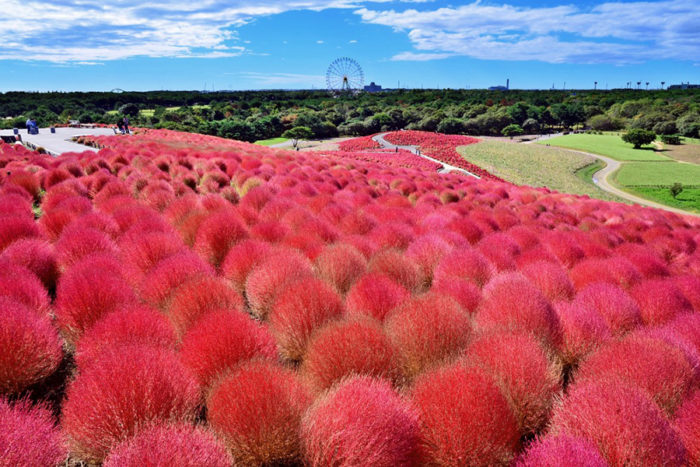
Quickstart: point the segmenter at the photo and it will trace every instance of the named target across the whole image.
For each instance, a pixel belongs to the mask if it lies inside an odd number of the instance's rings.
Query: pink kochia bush
[[[596,283],[586,287],[577,294],[574,302],[597,312],[604,318],[609,328],[613,335],[618,336],[623,335],[638,326],[642,324],[641,313],[638,305],[630,296],[617,286],[605,283]]]
[[[700,464],[700,390],[696,390],[694,394],[689,397],[678,410],[675,417],[674,422],[675,427],[684,444],[688,454],[688,461],[690,465],[696,465]]]
[[[254,361],[243,365],[218,383],[207,400],[208,418],[213,428],[224,441],[233,456],[234,462],[238,465],[278,465],[300,461],[300,450],[299,429],[302,415],[311,401],[309,393],[303,386],[295,373],[272,362]]]
[[[68,387],[62,409],[61,424],[67,437],[71,453],[78,458],[92,462],[101,462],[112,448],[141,429],[155,422],[182,422],[194,420],[199,400],[199,392],[196,381],[171,350],[142,346],[127,346],[105,354],[78,375]]]
[[[559,436],[548,436],[538,439],[529,445],[525,453],[517,460],[516,467],[545,467],[574,466],[605,467],[609,465],[601,455],[595,444],[588,440],[565,435]]]
[[[214,272],[212,268],[194,253],[185,250],[161,261],[144,276],[140,289],[141,298],[152,306],[163,309],[179,286],[191,279],[207,276],[213,276]]]
[[[228,210],[222,210],[211,215],[201,223],[197,231],[194,249],[206,260],[215,267],[219,267],[232,246],[246,238],[248,234],[244,224],[237,214]]]
[[[630,290],[631,295],[639,305],[642,319],[645,325],[657,326],[672,320],[675,316],[693,311],[693,307],[680,290],[672,281],[660,279],[654,279],[641,282]]]
[[[360,278],[349,291],[346,297],[346,307],[348,314],[353,316],[362,315],[372,317],[378,320],[382,321],[392,309],[409,299],[410,295],[406,289],[388,277],[382,274],[372,273],[368,273]]]
[[[177,466],[184,467],[199,467],[203,466],[220,467],[227,467],[232,464],[232,460],[225,448],[209,431],[186,424],[159,424],[138,432],[135,436],[124,441],[114,448],[104,462],[105,467]]]
[[[661,410],[640,390],[631,385],[615,381],[603,381],[577,385],[569,389],[566,396],[553,413],[549,435],[557,436],[563,434],[587,439],[595,443],[599,451],[610,465],[660,465],[679,466],[686,465],[686,452],[682,442]]]
[[[54,466],[63,462],[66,457],[66,451],[60,430],[55,424],[54,418],[50,410],[42,404],[33,405],[27,400],[22,400],[12,403],[0,397],[0,465],[7,466]]]
[[[45,241],[40,239],[22,239],[12,243],[9,247],[4,250],[0,256],[0,260],[5,260],[10,263],[25,267],[36,275],[47,289],[54,289],[56,285],[56,281],[59,275],[55,250],[52,245]]]
[[[414,409],[398,396],[387,382],[376,380],[366,376],[358,376],[343,381],[318,399],[305,415],[302,425],[301,435],[306,461],[313,466],[346,465],[406,466],[417,464],[419,433],[418,417]]]
[[[365,272],[367,265],[365,258],[358,250],[350,245],[344,244],[335,244],[325,248],[316,259],[316,264],[319,276],[335,288],[339,293],[344,294],[348,291],[356,279]]]

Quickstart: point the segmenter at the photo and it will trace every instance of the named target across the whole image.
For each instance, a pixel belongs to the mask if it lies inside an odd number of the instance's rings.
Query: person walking
[[[26,126],[28,134],[31,134],[32,124],[32,122],[30,118],[29,117],[26,121]]]
[[[119,133],[124,134],[123,122],[120,118],[117,122],[117,126]]]
[[[127,135],[128,134],[130,133],[129,128],[129,120],[127,116],[126,115],[123,119],[123,123],[124,131]]]

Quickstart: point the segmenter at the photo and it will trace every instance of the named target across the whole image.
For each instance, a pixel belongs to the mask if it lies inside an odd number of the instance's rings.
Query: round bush
[[[563,364],[574,368],[582,359],[595,350],[612,337],[607,324],[601,315],[594,310],[579,303],[558,302],[554,306],[560,324],[562,337],[558,352]]]
[[[606,258],[590,258],[582,261],[572,268],[570,274],[572,280],[577,290],[580,290],[590,284],[601,282],[617,285],[626,289],[638,283],[643,278],[637,268],[628,260],[620,255]]]
[[[102,253],[107,256],[118,257],[119,253],[118,247],[108,235],[101,231],[89,228],[83,229],[74,228],[68,225],[61,235],[56,244],[56,250],[58,253],[58,263],[63,270],[70,268],[74,264],[87,256],[96,253]]]
[[[431,291],[451,297],[457,301],[463,310],[471,314],[476,312],[481,301],[481,291],[476,284],[468,280],[457,278],[450,278],[450,280],[444,280],[433,285]]]
[[[199,320],[184,336],[181,347],[181,358],[184,364],[190,368],[204,390],[208,389],[221,376],[244,361],[258,357],[274,360],[277,356],[275,344],[266,327],[259,325],[247,315],[238,311],[220,310],[211,312]]]
[[[147,232],[123,235],[118,245],[121,251],[121,257],[125,263],[130,265],[139,275],[139,276],[148,272],[160,262],[184,250],[185,246],[181,239],[175,234],[162,232]]]
[[[556,436],[564,434],[591,440],[610,465],[669,465],[678,466],[685,465],[686,455],[682,442],[673,430],[661,410],[640,390],[633,386],[615,381],[602,381],[585,384],[576,384],[570,387],[561,404],[553,412],[549,435]]]
[[[0,297],[7,297],[23,304],[34,311],[37,315],[46,316],[49,314],[49,298],[46,290],[39,279],[29,270],[25,267],[10,263],[4,259],[0,259]]]
[[[49,408],[41,404],[33,405],[27,400],[22,400],[12,403],[0,397],[0,465],[7,466],[54,466],[63,462],[66,457],[66,452],[59,428],[55,425],[54,418]]]
[[[412,299],[400,306],[388,316],[386,323],[387,333],[398,352],[404,376],[412,379],[428,368],[456,354],[466,347],[472,335],[470,317],[453,298],[435,293],[428,294]]]
[[[87,462],[101,462],[109,451],[119,443],[149,425],[159,422],[188,422],[194,420],[199,400],[199,392],[195,379],[180,362],[176,354],[169,350],[145,346],[123,346],[113,352],[106,353],[77,376],[68,387],[62,408],[61,425],[67,437],[71,452],[78,458]]]
[[[247,278],[251,270],[273,253],[273,249],[269,243],[253,239],[246,239],[231,247],[221,266],[222,276],[229,280],[237,291],[242,294],[244,291]]]
[[[518,449],[520,442],[517,422],[506,399],[490,376],[482,369],[455,364],[423,374],[413,386],[412,399],[420,414],[422,463],[429,465],[508,465]]]
[[[393,466],[414,465],[417,460],[419,437],[418,417],[414,410],[394,392],[389,383],[364,376],[357,376],[344,381],[329,391],[316,401],[304,417],[301,433],[306,462],[313,466],[344,465],[362,465]]]
[[[397,383],[401,377],[397,354],[380,324],[371,318],[359,317],[330,323],[316,331],[309,342],[301,367],[301,371],[315,389],[320,390],[328,388],[341,379],[352,374],[362,374],[385,379]]]
[[[494,274],[494,267],[480,252],[474,249],[456,249],[444,256],[437,266],[434,273],[434,282],[439,283],[443,281],[448,281],[455,277],[472,281],[481,288]]]
[[[546,298],[552,302],[562,300],[570,300],[574,297],[575,291],[573,285],[566,272],[562,267],[557,264],[545,261],[538,261],[526,265],[519,270],[526,278],[542,292]]]
[[[348,291],[353,284],[365,271],[367,267],[367,263],[363,255],[354,247],[350,245],[341,243],[331,245],[324,248],[316,259],[316,265],[319,277],[327,282],[336,289],[339,293],[344,294]]]
[[[419,267],[420,276],[423,280],[423,284],[421,284],[421,288],[427,289],[432,285],[434,272],[441,259],[449,253],[452,249],[449,243],[437,235],[425,235],[414,240],[409,246],[406,251],[406,257]]]
[[[55,249],[51,244],[43,240],[37,239],[22,239],[14,242],[0,254],[0,261],[5,260],[13,264],[24,267],[34,273],[42,282],[45,288],[50,290],[55,288],[57,279],[59,274]]]
[[[242,465],[283,465],[300,461],[300,447],[299,432],[302,415],[311,401],[310,395],[301,384],[293,371],[283,368],[272,362],[254,361],[243,365],[215,386],[207,401],[208,418],[211,425],[224,441],[232,454],[235,463]]]
[[[414,264],[402,253],[395,250],[385,250],[376,254],[371,260],[368,268],[371,273],[381,274],[391,279],[406,289],[411,292],[415,292],[425,284],[425,277],[421,275],[418,267]]]
[[[700,312],[700,277],[689,275],[684,275],[682,276],[677,276],[672,279],[675,285],[691,304],[696,312]]]
[[[180,285],[196,278],[214,275],[214,270],[194,253],[185,250],[161,261],[149,272],[145,276],[139,289],[142,299],[152,306],[164,309],[171,297]]]
[[[700,465],[700,390],[696,390],[694,394],[687,398],[681,407],[677,411],[674,421],[674,425],[677,432],[682,440],[687,451],[689,465]]]
[[[605,283],[596,283],[586,287],[577,294],[574,303],[578,304],[596,311],[604,318],[611,332],[616,336],[622,335],[642,324],[640,309],[637,304],[630,296],[617,286]]]
[[[138,432],[134,437],[127,439],[115,447],[109,454],[104,463],[104,467],[176,466],[181,467],[198,467],[202,466],[225,467],[232,465],[232,460],[225,448],[211,433],[204,429],[185,424],[166,425],[160,424]]]
[[[232,246],[249,236],[245,224],[237,213],[232,210],[223,210],[215,212],[202,221],[197,231],[194,246],[195,251],[203,258],[218,269]]]
[[[641,282],[630,290],[630,294],[636,301],[639,306],[643,323],[649,326],[656,326],[664,324],[678,315],[693,311],[692,305],[686,298],[679,288],[675,286],[673,281],[662,279],[652,279]]]
[[[602,456],[595,445],[590,440],[564,435],[559,436],[548,436],[536,440],[528,446],[527,450],[516,462],[516,467],[558,467],[563,465],[570,466],[605,467],[609,465]]]
[[[384,275],[373,273],[368,273],[357,280],[346,296],[346,309],[348,314],[355,316],[360,315],[369,316],[382,321],[390,311],[410,298],[409,292],[403,287]]]
[[[33,220],[22,217],[11,217],[4,217],[0,225],[0,253],[2,251],[16,241],[25,238],[34,238],[39,236],[39,229]]]
[[[326,322],[341,315],[344,309],[342,300],[332,288],[324,282],[311,276],[292,283],[282,290],[278,296],[268,318],[270,330],[276,341],[281,354],[285,358],[292,361],[301,361],[311,333]]]

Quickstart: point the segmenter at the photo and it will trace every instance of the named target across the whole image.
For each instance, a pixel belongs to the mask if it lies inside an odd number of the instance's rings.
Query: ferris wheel
[[[326,80],[328,91],[334,94],[353,93],[359,92],[363,88],[364,80],[364,74],[362,69],[358,63],[353,59],[346,57],[335,59],[330,65],[326,74]]]

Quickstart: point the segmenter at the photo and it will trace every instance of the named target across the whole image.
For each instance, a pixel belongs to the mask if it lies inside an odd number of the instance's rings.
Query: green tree
[[[639,149],[642,145],[649,144],[656,139],[656,135],[653,131],[641,129],[630,129],[627,133],[622,136],[622,140],[631,144],[633,144],[634,149]]]
[[[501,133],[505,136],[512,138],[514,136],[523,134],[523,130],[521,126],[517,124],[511,124],[504,127],[501,131]]]
[[[139,110],[140,110],[138,105],[134,103],[128,103],[124,105],[123,105],[118,109],[119,113],[126,115],[130,117],[135,117],[139,114]]]
[[[299,140],[307,140],[313,137],[313,133],[309,127],[298,126],[286,131],[281,136],[285,138],[291,139],[293,144],[294,148],[298,148],[297,147]]]
[[[441,121],[438,125],[437,130],[439,133],[450,134],[464,134],[465,128],[464,121],[460,119],[456,118],[446,118]]]
[[[679,194],[683,191],[683,187],[681,183],[675,182],[670,188],[670,192],[673,198],[676,199]]]

